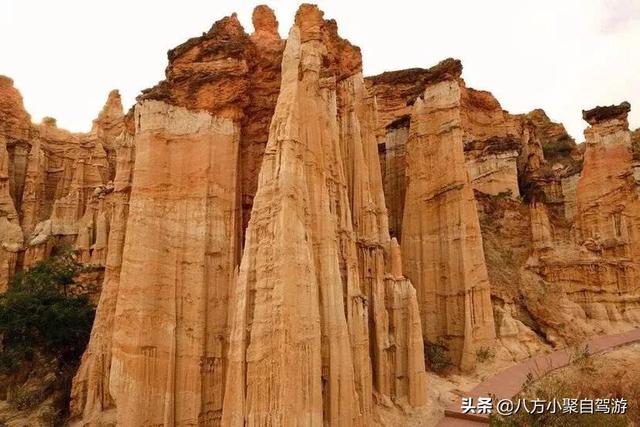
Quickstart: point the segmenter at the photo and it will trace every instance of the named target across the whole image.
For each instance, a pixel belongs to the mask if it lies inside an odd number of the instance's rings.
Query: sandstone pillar
[[[423,97],[417,99],[413,108],[410,133],[407,149],[409,183],[407,188],[402,238],[404,272],[416,287],[425,339],[433,341],[443,337],[449,345],[453,360],[465,370],[474,367],[476,349],[491,345],[495,336],[489,285],[474,194],[465,167],[460,110],[461,85],[456,78],[440,81],[426,87]]]

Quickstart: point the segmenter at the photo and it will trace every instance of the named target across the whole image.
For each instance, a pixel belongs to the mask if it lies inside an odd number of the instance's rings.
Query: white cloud
[[[327,16],[337,20],[342,35],[363,49],[365,73],[370,74],[415,66],[428,67],[447,57],[461,58],[465,68],[463,76],[470,87],[492,91],[504,108],[516,113],[542,107],[553,119],[562,121],[579,141],[585,125],[581,118],[581,109],[627,101],[632,103],[631,125],[640,127],[640,57],[637,53],[640,42],[640,27],[637,23],[639,0],[537,0],[474,0],[426,1],[396,0],[392,2],[319,0],[319,4]],[[209,29],[213,22],[236,10],[247,31],[251,31],[251,11],[258,1],[186,0],[179,2],[140,0],[112,0],[108,2],[25,0],[3,0],[0,4],[0,73],[11,76],[23,94],[27,108],[36,121],[47,115],[56,117],[60,126],[75,130],[87,130],[111,88],[120,89],[128,108],[140,90],[153,85],[163,78],[167,50]],[[281,34],[287,34],[299,2],[290,0],[276,0],[269,3],[279,17]]]
[[[602,14],[603,18],[601,24],[602,31],[606,33],[611,33],[624,30],[634,23],[640,21],[640,1],[636,0],[604,0],[601,4]]]

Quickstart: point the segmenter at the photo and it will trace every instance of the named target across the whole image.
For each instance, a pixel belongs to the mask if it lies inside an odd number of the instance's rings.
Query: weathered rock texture
[[[0,221],[2,225],[0,229],[0,292],[5,291],[11,276],[15,271],[19,252],[22,248],[24,237],[20,224],[16,200],[16,194],[22,190],[15,187],[22,187],[24,183],[24,168],[32,131],[30,117],[24,109],[21,95],[13,86],[13,80],[0,75]]]
[[[487,213],[488,220],[482,231],[486,241],[492,242],[486,252],[493,289],[494,307],[498,318],[505,307],[515,314],[514,318],[536,332],[544,340],[555,345],[578,342],[589,334],[610,332],[637,326],[638,286],[634,231],[637,226],[638,198],[637,182],[633,178],[633,152],[626,117],[629,108],[628,103],[613,107],[601,107],[584,112],[584,118],[592,126],[585,131],[587,143],[576,148],[555,126],[541,126],[535,115],[530,114],[525,130],[519,168],[521,183],[531,204],[523,217],[515,222],[521,230],[518,234],[531,236],[531,247],[523,250],[501,230],[495,228],[496,214],[503,215],[503,226],[508,226],[506,215],[517,218],[514,214],[523,209],[511,207]],[[563,199],[565,209],[558,209],[558,191]],[[503,332],[499,330],[500,339],[504,342]],[[557,163],[552,168],[548,165],[553,161]],[[558,180],[562,188],[557,189]],[[515,346],[507,344],[514,351]]]
[[[376,98],[378,112],[377,129],[378,142],[383,180],[383,185],[388,209],[391,235],[400,239],[401,237],[406,185],[406,145],[409,134],[411,107],[415,101],[423,92],[426,85],[436,82],[448,76],[460,76],[461,63],[453,59],[448,59],[429,69],[421,69],[417,68],[384,73],[380,75],[366,78],[366,86]]]
[[[71,407],[71,414],[82,417],[87,424],[106,424],[115,422],[113,411],[115,407],[110,390],[110,371],[112,355],[112,343],[115,308],[117,301],[129,209],[129,202],[135,155],[134,138],[135,126],[132,112],[125,119],[126,127],[115,142],[116,158],[116,171],[112,195],[113,205],[110,223],[106,235],[106,244],[100,253],[105,265],[105,275],[101,294],[89,344],[73,383]]]
[[[619,331],[640,324],[640,131],[628,131],[629,103],[584,111],[586,144],[577,145],[562,126],[537,109],[525,114],[509,114],[490,93],[466,87],[460,61],[448,59],[431,68],[394,71],[364,79],[360,50],[338,35],[337,25],[313,5],[302,5],[286,41],[280,38],[276,16],[266,5],[253,11],[254,33],[247,34],[234,14],[218,21],[207,32],[170,50],[165,80],[144,91],[125,116],[117,90],[110,93],[90,132],[81,134],[59,129],[52,117],[33,125],[11,80],[0,76],[0,293],[16,272],[48,257],[61,246],[71,246],[82,263],[94,265],[104,276],[93,333],[72,386],[71,425],[100,426],[372,425],[383,421],[381,406],[407,412],[426,404],[424,341],[444,341],[456,366],[472,370],[480,351],[493,346],[501,360],[523,359],[552,346],[571,344],[591,334]]]
[[[633,153],[627,119],[629,104],[624,103],[618,106],[600,107],[583,112],[584,119],[591,125],[585,132],[584,164],[576,179],[562,179],[563,190],[568,188],[576,195],[571,207],[572,215],[561,218],[550,203],[534,203],[531,207],[531,227],[533,251],[523,270],[521,287],[526,297],[528,309],[548,341],[555,343],[574,342],[591,333],[608,332],[638,324],[638,304],[640,300],[637,259],[638,243],[635,237],[638,224],[638,188],[633,176]]]
[[[282,84],[260,175],[259,184],[231,308],[231,342],[223,423],[231,425],[303,424],[308,425],[365,425],[371,422],[373,385],[387,397],[408,399],[413,406],[421,406],[425,400],[424,365],[416,301],[411,284],[401,276],[390,276],[390,242],[374,134],[373,105],[363,85],[358,50],[337,36],[335,23],[322,20],[322,13],[313,6],[301,6],[287,41],[282,68]],[[375,337],[369,327],[375,324]]]
[[[611,107],[600,107],[583,113],[584,118],[591,126],[585,132],[587,143],[577,147],[571,143],[557,126],[541,126],[546,120],[542,113],[530,113],[525,123],[523,145],[519,161],[520,186],[531,205],[527,207],[512,201],[496,202],[483,195],[479,200],[484,212],[483,231],[496,320],[508,309],[514,319],[536,332],[542,340],[555,345],[578,342],[593,333],[609,333],[638,325],[637,315],[639,282],[637,276],[635,228],[638,223],[638,184],[633,177],[634,165],[631,138],[626,119],[629,104]],[[510,239],[505,230],[512,230],[515,235],[531,235],[530,247],[523,247],[520,239]],[[501,327],[497,334],[513,354],[519,349],[511,343],[506,343]]]
[[[432,341],[443,338],[447,341],[455,363],[466,369],[473,368],[477,348],[492,346],[495,336],[493,314],[491,306],[490,290],[473,190],[465,165],[461,83],[457,75],[426,87],[423,97],[416,100],[412,112],[410,133],[407,145],[408,177],[404,215],[402,247],[405,273],[416,285],[425,339]]]
[[[452,240],[450,232],[461,223],[452,215],[439,215],[423,208],[436,199],[437,187],[453,191],[442,182],[455,164],[464,166],[449,183],[454,188],[462,188],[466,178],[477,194],[468,197],[467,210],[479,208],[484,253],[473,257],[478,266],[474,272],[487,268],[489,280],[481,279],[480,284],[490,283],[496,332],[504,351],[500,357],[526,358],[548,343],[561,345],[591,334],[629,327],[635,322],[632,314],[625,317],[617,312],[634,312],[636,279],[621,254],[598,257],[590,248],[600,247],[580,236],[583,221],[579,216],[593,187],[608,188],[594,194],[593,203],[626,179],[627,191],[615,190],[619,198],[610,202],[619,206],[635,203],[634,182],[640,182],[637,149],[627,141],[629,158],[601,150],[589,161],[609,162],[621,178],[607,187],[602,172],[583,170],[590,144],[576,145],[563,126],[553,122],[540,108],[518,116],[505,112],[490,93],[467,88],[460,77],[462,67],[458,61],[448,59],[429,69],[401,70],[367,78],[367,86],[376,97],[379,110],[377,135],[391,230],[401,241],[407,273],[416,285],[423,313],[430,310],[446,324],[454,317],[434,302],[421,299],[423,284],[446,284],[453,280],[445,262],[439,262],[431,253],[446,253],[439,243]],[[417,140],[414,129],[428,129],[428,118],[421,126],[418,114],[409,115],[409,111],[426,108],[418,99],[420,94],[443,81],[457,81],[458,100],[453,107],[434,113],[430,106],[422,116],[431,118],[432,141],[449,137],[450,128],[458,129],[455,140],[462,139],[464,156],[454,164],[450,153],[409,150],[411,140]],[[474,333],[464,333],[464,324],[442,328],[422,317],[426,339],[450,338],[454,329],[459,342]],[[595,123],[623,113],[627,107],[601,108],[585,113],[585,118]],[[460,364],[471,366],[474,350],[468,350],[466,360],[462,358],[463,343],[449,344]],[[634,284],[624,288],[623,297],[614,297],[611,292],[619,281]],[[459,271],[464,271],[464,256],[457,255],[452,257]],[[433,242],[433,249],[427,250],[415,243],[421,239]],[[431,97],[444,105],[447,95],[441,92]],[[431,264],[436,266],[432,277],[424,279]],[[504,231],[510,229],[519,236],[517,241]],[[608,214],[586,214],[603,217],[596,221],[600,225]],[[416,187],[434,194],[413,193]],[[596,318],[617,319],[612,323],[602,322]],[[524,245],[518,241],[524,235],[530,237]],[[413,230],[411,236],[406,235],[407,226]],[[612,139],[623,140],[622,133]],[[454,284],[464,287],[462,279]],[[432,182],[431,188],[420,182]],[[447,296],[451,300],[463,297]],[[601,314],[592,316],[590,310]],[[607,308],[600,308],[600,300]]]
[[[228,118],[242,126],[240,140],[238,173],[240,177],[242,213],[241,220],[246,228],[257,186],[257,178],[265,145],[267,140],[269,123],[275,107],[280,81],[280,66],[284,44],[277,31],[278,24],[272,10],[265,6],[259,6],[254,12],[253,19],[255,31],[252,35],[246,34],[235,14],[218,21],[203,36],[191,39],[169,52],[169,65],[166,71],[166,79],[153,88],[144,91],[139,100],[152,99],[195,110],[204,110],[217,117]]]
[[[0,112],[1,131],[0,136],[3,183],[0,193],[2,201],[2,247],[0,255],[0,289],[6,287],[10,278],[17,268],[26,268],[50,255],[55,246],[63,243],[74,246],[83,262],[103,265],[106,254],[106,238],[111,212],[109,197],[115,172],[115,139],[122,133],[124,117],[118,91],[112,92],[89,133],[75,134],[56,127],[55,119],[45,118],[41,124],[32,124],[29,116],[24,110],[21,97],[9,78],[1,77],[0,82],[1,97]]]
[[[128,220],[113,328],[110,391],[118,408],[117,420],[120,425],[178,424],[187,425],[214,418],[219,410],[216,400],[223,384],[226,316],[226,296],[233,273],[238,243],[236,197],[237,175],[217,166],[218,162],[231,165],[238,163],[239,128],[232,120],[202,112],[194,112],[153,100],[143,100],[135,107],[136,123],[135,147],[136,152]],[[143,400],[130,399],[126,396],[144,396]]]
[[[227,337],[227,297],[241,249],[242,215],[240,199],[241,130],[249,100],[250,70],[254,63],[255,46],[234,15],[216,22],[209,32],[170,51],[166,80],[143,93],[134,109],[135,122],[132,127],[131,145],[135,147],[135,160],[131,167],[131,197],[118,233],[127,237],[119,242],[120,254],[114,261],[112,281],[106,281],[96,323],[93,336],[74,384],[72,415],[77,421],[99,423],[112,418],[120,425],[191,424],[213,425],[220,422],[226,365]],[[142,401],[125,398],[132,395],[146,396]],[[123,191],[122,199],[128,198],[128,191]]]
[[[76,245],[82,250],[87,246],[83,236],[97,230],[96,248],[106,248],[106,277],[92,338],[74,382],[72,412],[76,424],[167,425],[368,424],[376,420],[374,394],[384,401],[417,407],[425,404],[426,390],[422,333],[415,291],[402,272],[398,246],[390,238],[376,143],[376,107],[363,82],[360,50],[338,36],[336,23],[324,20],[316,6],[301,6],[284,52],[273,11],[261,6],[254,11],[255,34],[247,36],[234,15],[217,22],[209,32],[170,51],[167,79],[140,96],[125,131],[116,142],[115,217],[107,234],[102,217],[85,225]]]
[[[575,199],[575,193],[570,193],[565,197],[560,179],[576,177],[580,166],[567,154],[576,146],[562,125],[552,122],[542,110],[535,110],[525,115],[513,115],[503,109],[491,93],[466,87],[463,80],[459,78],[461,94],[460,109],[466,167],[474,189],[489,194],[515,198],[521,196],[528,200],[529,193],[537,192],[547,195],[548,202],[555,201],[560,211]],[[428,69],[413,69],[388,72],[365,79],[367,86],[376,97],[379,112],[378,117],[377,131],[384,186],[392,235],[401,238],[407,172],[406,146],[409,133],[411,106],[427,86],[449,77],[460,77],[462,66],[459,60],[448,59]],[[553,160],[558,173],[554,174],[542,155],[543,146],[555,155]],[[537,161],[529,158],[533,149],[539,151]]]
[[[581,267],[586,282],[592,284],[587,295],[577,293],[580,288],[573,285],[571,290],[575,300],[581,304],[589,317],[603,316],[606,320],[617,321],[622,319],[637,322],[640,318],[640,241],[638,237],[640,230],[640,205],[638,185],[633,176],[633,154],[627,117],[630,107],[628,103],[623,103],[618,106],[600,107],[583,112],[583,117],[591,126],[585,131],[586,145],[583,170],[577,185],[577,211],[574,230],[576,241],[590,252],[600,255],[597,263],[600,267],[597,273]]]

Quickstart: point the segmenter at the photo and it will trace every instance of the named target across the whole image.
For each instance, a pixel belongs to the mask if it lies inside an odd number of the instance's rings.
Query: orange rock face
[[[89,424],[115,422],[114,401],[110,392],[110,371],[112,355],[113,329],[120,279],[120,273],[123,261],[123,254],[127,225],[135,149],[133,134],[133,115],[129,114],[124,123],[129,124],[115,142],[115,146],[117,162],[113,190],[109,197],[112,203],[111,220],[106,235],[102,233],[98,234],[103,247],[99,248],[100,261],[104,260],[105,274],[101,294],[89,344],[73,383],[71,407],[71,416],[81,417]]]
[[[517,161],[520,144],[519,134],[521,125],[517,119],[502,109],[497,100],[488,92],[471,89],[463,86],[461,97],[461,118],[464,131],[464,140],[466,164],[470,179],[475,189],[488,194],[507,194],[513,197],[519,196]]]
[[[561,177],[539,176],[549,169],[541,156],[535,174],[520,164],[527,161],[532,147],[527,150],[527,145],[534,143],[541,154],[543,145],[566,140],[570,147],[575,146],[562,125],[552,122],[542,110],[535,110],[525,115],[513,115],[503,110],[498,101],[488,92],[467,88],[461,79],[461,117],[466,165],[474,189],[489,194],[516,198],[521,195],[527,200],[529,192],[542,192],[562,210],[566,202],[561,187]],[[367,87],[375,94],[378,107],[378,124],[377,131],[384,186],[392,235],[401,238],[407,173],[406,147],[410,122],[411,107],[426,86],[447,78],[460,78],[463,67],[458,60],[448,59],[429,69],[410,69],[384,73],[366,79]],[[575,177],[575,162],[565,162],[566,156],[560,159],[566,177]],[[575,201],[575,192],[568,191],[569,204]]]
[[[583,113],[584,118],[592,126],[585,131],[586,147],[567,147],[572,156],[563,158],[553,148],[566,139],[563,135],[548,137],[533,114],[525,129],[525,143],[521,156],[521,176],[527,177],[527,195],[534,201],[529,208],[531,247],[520,253],[529,254],[528,258],[513,259],[516,243],[503,236],[501,245],[509,247],[509,260],[505,259],[506,250],[492,243],[487,259],[496,282],[501,275],[509,274],[512,282],[518,284],[517,288],[501,285],[494,298],[504,301],[510,312],[526,309],[527,316],[519,315],[520,320],[534,323],[545,339],[558,345],[577,342],[591,334],[623,330],[638,324],[638,288],[635,231],[637,224],[637,183],[633,177],[634,167],[631,138],[626,119],[628,103],[619,106],[600,107]],[[553,195],[553,182],[562,182],[562,195],[566,200],[564,212],[558,211]],[[487,225],[485,236],[493,242],[497,233]],[[548,168],[551,158],[565,163],[557,168]],[[576,153],[584,153],[583,166],[573,158]],[[518,298],[526,302],[524,307],[518,307]],[[546,139],[546,145],[540,142],[540,135]]]
[[[431,68],[394,71],[364,79],[360,49],[339,36],[337,25],[312,4],[300,6],[287,39],[280,38],[276,16],[266,5],[253,10],[253,34],[246,33],[235,14],[217,21],[209,31],[169,51],[166,79],[139,95],[136,104],[125,116],[118,91],[112,91],[88,134],[72,133],[57,127],[54,118],[33,125],[10,78],[0,77],[0,293],[6,289],[14,273],[46,258],[60,245],[71,245],[79,261],[100,268],[104,278],[91,339],[72,385],[70,425],[174,426],[373,425],[383,422],[385,412],[413,413],[427,403],[424,344],[443,341],[454,364],[466,371],[473,370],[481,350],[493,348],[501,360],[510,362],[596,334],[621,331],[640,324],[640,148],[639,131],[628,131],[628,103],[584,111],[586,144],[577,146],[561,124],[555,123],[541,110],[515,115],[505,111],[491,93],[465,87],[460,60],[448,59]]]
[[[581,228],[581,221],[576,216],[582,209],[580,200],[591,196],[588,187],[615,188],[596,182],[609,180],[593,169],[585,172],[582,165],[588,163],[584,148],[575,144],[562,125],[552,122],[542,109],[514,116],[505,111],[490,93],[467,88],[460,78],[461,65],[450,59],[428,70],[406,70],[386,73],[367,79],[367,86],[376,95],[379,108],[378,138],[383,180],[392,233],[401,239],[406,271],[417,287],[422,312],[433,310],[446,325],[462,315],[451,315],[451,309],[440,308],[435,301],[420,300],[422,283],[445,284],[440,293],[445,294],[452,275],[434,254],[442,249],[427,250],[420,246],[422,237],[427,235],[434,245],[451,239],[448,229],[460,221],[447,222],[453,215],[440,215],[419,204],[432,197],[408,192],[428,182],[439,188],[438,179],[444,179],[444,167],[448,173],[454,164],[450,153],[422,153],[408,149],[414,130],[419,128],[418,116],[407,115],[418,94],[441,79],[458,80],[459,101],[453,127],[460,130],[464,153],[464,168],[451,183],[465,181],[467,175],[474,191],[483,195],[481,203],[469,196],[465,211],[486,208],[492,196],[506,200],[519,198],[532,205],[526,206],[517,226],[503,217],[504,227],[513,227],[530,236],[529,246],[525,248],[488,223],[482,227],[482,237],[489,238],[488,253],[473,256],[474,271],[489,270],[489,279],[473,279],[479,283],[495,283],[498,287],[490,293],[500,306],[483,303],[496,318],[499,341],[507,350],[503,357],[525,357],[540,349],[543,344],[530,330],[531,324],[546,340],[560,344],[613,328],[625,328],[635,323],[633,314],[626,317],[618,312],[632,313],[636,298],[632,285],[621,299],[609,294],[619,280],[628,283],[636,283],[623,259],[600,258],[584,254],[583,240],[574,238]],[[423,329],[428,340],[456,337],[459,342],[469,335],[462,324],[438,328],[435,321],[428,322],[423,316]],[[602,151],[592,157],[616,165],[620,176],[638,175],[635,161]],[[472,366],[473,350],[467,352],[467,363],[462,359],[461,344],[450,344],[460,365]],[[630,189],[619,196],[616,204],[634,203],[634,190]],[[587,118],[598,121],[608,116],[607,109],[598,109]],[[416,275],[426,276],[429,269],[429,258],[433,259],[435,273],[424,280],[417,279]],[[587,273],[595,265],[604,275],[598,278]],[[405,234],[408,219],[413,232],[410,242]],[[519,215],[519,210],[484,214]],[[553,301],[539,296],[545,291],[548,296],[551,288],[554,294]],[[465,260],[465,255],[457,254],[446,259]],[[431,112],[433,123],[440,123],[440,116]],[[443,103],[446,96],[440,93],[433,98]],[[581,296],[578,290],[585,285],[589,291]],[[421,207],[409,208],[409,203],[418,203]],[[425,162],[433,158],[436,163],[426,166]],[[431,133],[445,135],[441,128]],[[572,324],[562,330],[557,324]],[[605,308],[597,307],[601,299]]]
[[[462,67],[460,61],[452,59],[446,59],[430,69],[412,69],[389,72],[366,78],[366,85],[376,98],[378,116],[377,123],[378,149],[380,156],[384,190],[387,204],[391,235],[401,239],[403,213],[404,209],[406,182],[406,145],[409,133],[410,116],[413,102],[422,94],[426,85],[448,78],[461,76]]]
[[[81,260],[89,262],[96,244],[99,248],[95,260],[98,265],[102,264],[110,214],[105,199],[115,172],[115,161],[114,141],[123,129],[123,114],[119,94],[115,91],[111,93],[102,111],[94,122],[92,131],[86,134],[76,134],[57,128],[55,119],[45,118],[41,124],[32,124],[29,115],[25,112],[19,92],[14,88],[10,79],[2,77],[0,81],[0,122],[2,126],[0,133],[1,150],[4,154],[3,166],[2,215],[6,223],[0,253],[0,289],[5,288],[16,269],[25,268],[49,256],[54,246],[62,242],[74,245],[78,249]]]
[[[489,284],[473,190],[466,168],[464,153],[462,110],[462,86],[460,80],[452,79],[427,86],[422,98],[417,99],[412,112],[410,133],[407,147],[408,169],[408,182],[404,214],[402,248],[405,273],[416,285],[425,339],[432,341],[443,338],[448,341],[454,362],[467,370],[474,366],[476,349],[492,346],[495,335]]]
[[[116,237],[120,255],[113,262],[113,273],[105,278],[105,298],[101,302],[94,334],[74,384],[72,414],[77,421],[101,423],[112,418],[122,424],[162,423],[169,419],[179,425],[195,423],[214,425],[220,422],[226,374],[228,344],[227,301],[234,270],[239,262],[244,222],[248,221],[270,119],[278,93],[282,47],[273,13],[266,7],[255,10],[256,33],[248,37],[234,16],[218,21],[209,32],[170,51],[167,79],[143,94],[135,107],[131,141],[136,151],[135,162],[128,166],[132,180],[128,215],[123,206],[119,214],[127,218],[120,225]],[[144,403],[124,398],[132,392],[148,396]],[[145,380],[149,369],[159,372],[152,384]],[[128,191],[120,190],[122,199],[128,198]],[[166,332],[160,334],[148,334],[150,329]],[[148,292],[153,292],[158,296],[150,301]]]
[[[109,232],[106,259],[108,271],[93,336],[74,384],[72,411],[77,423],[102,423],[114,420],[121,425],[263,423],[285,419],[316,424],[368,423],[374,415],[373,390],[390,399],[423,406],[426,396],[421,327],[414,288],[398,269],[391,275],[391,247],[375,137],[375,102],[364,87],[359,50],[338,36],[335,22],[325,21],[317,7],[302,6],[284,53],[273,12],[261,6],[254,11],[255,33],[246,37],[235,17],[222,19],[205,35],[171,51],[166,81],[143,94],[134,109],[135,125],[131,144],[136,147],[133,165],[117,158],[118,174],[130,166],[132,179],[125,239],[123,222]],[[206,96],[224,85],[224,91],[214,99]],[[121,201],[129,194],[115,188]],[[145,396],[143,401],[127,398],[132,395]],[[201,76],[214,73],[213,81]],[[95,229],[105,229],[100,220]]]
[[[31,129],[31,118],[24,108],[22,97],[17,89],[13,86],[13,80],[5,76],[0,76],[0,113],[2,116],[2,121],[0,127],[0,133],[6,138],[10,138],[13,140],[29,140]]]
[[[637,237],[640,224],[640,201],[638,197],[637,183],[633,176],[633,157],[631,134],[628,128],[627,114],[630,109],[628,102],[618,106],[600,107],[582,113],[583,117],[591,126],[585,131],[586,147],[583,170],[577,185],[577,212],[575,222],[575,237],[578,243],[601,257],[598,263],[606,263],[605,273],[608,278],[599,282],[596,288],[609,294],[604,301],[588,298],[584,303],[587,314],[613,321],[622,320],[639,321],[640,299],[640,263],[640,242]]]
[[[389,238],[375,142],[372,102],[365,89],[361,73],[339,81],[342,63],[333,64],[327,40],[346,47],[333,32],[336,28],[323,22],[318,9],[302,7],[288,38],[283,60],[281,91],[272,123],[235,292],[231,300],[232,322],[230,361],[222,422],[229,425],[290,423],[314,425],[365,425],[371,422],[373,385],[388,398],[407,398],[415,407],[424,404],[424,363],[415,295],[411,285],[402,277],[385,277],[389,269]],[[370,339],[376,351],[370,354]],[[374,323],[376,334],[368,328]],[[406,362],[394,366],[393,360]],[[394,308],[389,314],[387,303]]]

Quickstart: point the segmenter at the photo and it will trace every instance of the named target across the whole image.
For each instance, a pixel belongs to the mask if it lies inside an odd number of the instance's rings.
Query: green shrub
[[[430,370],[436,372],[442,372],[452,364],[451,360],[449,356],[449,351],[448,347],[442,338],[438,338],[436,342],[425,341],[424,350],[425,348],[425,363]]]
[[[88,341],[95,313],[95,309],[89,298],[88,294],[74,284],[73,278],[82,268],[70,255],[63,255],[39,263],[29,270],[16,274],[13,278],[8,290],[0,296],[0,334],[3,346],[0,356],[0,373],[9,373],[18,367],[22,362],[32,360],[36,353],[56,360],[60,369],[77,363]]]
[[[500,192],[496,196],[500,199],[507,200],[512,199],[513,195],[513,193],[511,189],[507,189],[506,191]]]
[[[488,347],[480,347],[476,352],[476,357],[478,361],[482,363],[487,361],[491,361],[495,359],[495,351],[492,349]]]
[[[560,157],[569,156],[575,147],[575,142],[571,139],[562,139],[560,140],[543,144],[543,154],[546,159],[551,159]]]
[[[68,409],[71,382],[89,338],[95,313],[95,308],[89,297],[89,291],[74,281],[74,276],[85,269],[73,259],[71,253],[64,253],[37,264],[33,268],[17,274],[13,277],[8,290],[0,296],[0,380],[10,392],[9,401],[17,410],[29,410],[51,398],[52,405],[47,409],[48,425],[62,425]]]

